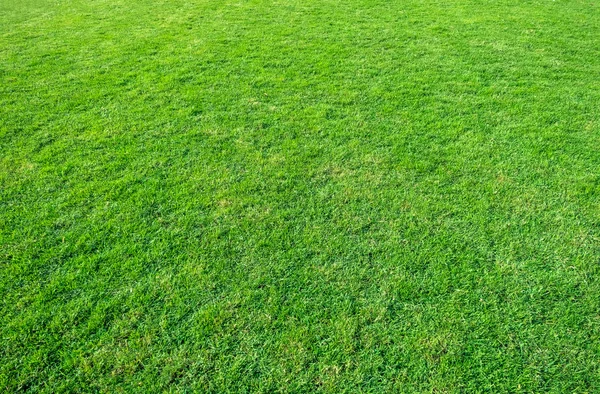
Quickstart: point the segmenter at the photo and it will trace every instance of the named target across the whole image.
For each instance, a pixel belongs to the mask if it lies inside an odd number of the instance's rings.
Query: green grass
[[[209,393],[324,392],[335,393],[430,392],[600,392],[600,3],[594,0],[346,0],[158,0],[2,0],[0,8],[0,390],[8,392],[204,392]]]

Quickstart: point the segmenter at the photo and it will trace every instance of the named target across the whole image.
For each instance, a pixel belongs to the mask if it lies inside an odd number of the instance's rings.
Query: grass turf
[[[600,5],[595,1],[380,0],[96,1],[3,0],[0,7],[0,387],[9,392],[187,392],[600,392],[600,120]]]

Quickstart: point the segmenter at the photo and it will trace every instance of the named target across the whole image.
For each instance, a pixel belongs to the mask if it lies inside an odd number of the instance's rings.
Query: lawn
[[[322,393],[600,392],[600,3],[595,0],[84,0],[0,0],[0,391],[54,393],[93,392]]]

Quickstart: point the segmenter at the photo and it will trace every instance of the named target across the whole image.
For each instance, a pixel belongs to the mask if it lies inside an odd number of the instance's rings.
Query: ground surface
[[[0,390],[42,392],[377,392],[600,392],[600,4],[596,1],[374,0],[188,1],[107,0],[89,1],[3,0],[0,11]]]

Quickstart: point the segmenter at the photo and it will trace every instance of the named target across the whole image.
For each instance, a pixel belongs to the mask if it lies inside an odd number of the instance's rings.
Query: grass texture
[[[0,9],[0,391],[48,393],[81,392],[325,393],[600,392],[600,3],[594,0],[154,0],[1,0]]]

